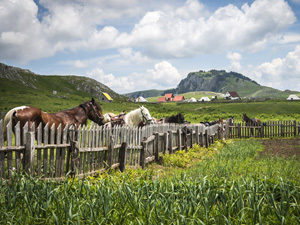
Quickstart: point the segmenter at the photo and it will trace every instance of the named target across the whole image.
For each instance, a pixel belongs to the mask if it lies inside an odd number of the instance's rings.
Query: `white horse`
[[[139,122],[145,122],[146,124],[150,123],[154,122],[153,121],[148,109],[143,106],[142,106],[139,108],[134,110],[129,112],[129,113],[125,115],[124,120],[125,124],[131,126],[137,126],[141,123]]]

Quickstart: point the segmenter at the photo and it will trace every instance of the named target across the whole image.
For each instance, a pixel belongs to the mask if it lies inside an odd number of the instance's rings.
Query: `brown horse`
[[[6,126],[11,119],[13,128],[19,121],[22,129],[28,121],[28,127],[31,127],[34,122],[35,124],[35,131],[41,122],[43,127],[48,123],[49,127],[52,127],[53,123],[55,126],[55,131],[61,123],[62,131],[67,125],[74,124],[78,128],[79,125],[86,125],[87,119],[89,119],[93,121],[99,125],[103,125],[103,118],[102,109],[100,105],[92,98],[92,100],[83,103],[76,107],[72,109],[58,112],[54,113],[48,113],[44,112],[37,108],[32,106],[24,106],[15,108],[9,111],[6,115],[4,119],[4,140],[6,140]]]
[[[243,114],[242,121],[246,123],[245,124],[246,126],[250,126],[251,128],[250,127],[251,135],[255,134],[254,133],[254,128],[252,127],[259,127],[261,126],[261,122],[260,120],[256,118],[251,118],[253,119],[249,118],[246,114]],[[259,128],[259,131],[258,129],[260,135],[261,131]]]

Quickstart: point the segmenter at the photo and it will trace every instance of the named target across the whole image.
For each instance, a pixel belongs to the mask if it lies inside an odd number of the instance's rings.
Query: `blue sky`
[[[239,72],[263,85],[283,90],[288,89],[300,91],[300,0],[230,0],[153,0],[149,1],[129,0],[29,0],[0,0],[0,61],[9,65],[25,68],[42,75],[76,75],[90,77],[108,86],[120,94],[141,90],[174,88],[190,72],[214,69]]]

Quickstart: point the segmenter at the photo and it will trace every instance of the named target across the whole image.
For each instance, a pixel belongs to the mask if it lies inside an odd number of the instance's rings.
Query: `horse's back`
[[[19,121],[22,128],[28,121],[28,125],[31,126],[34,122],[37,127],[41,121],[42,122],[41,114],[41,110],[35,107],[31,106],[24,106],[26,107],[21,107],[16,110],[15,111],[11,118],[13,122],[13,124],[17,124]]]
[[[7,137],[6,133],[7,129],[7,125],[12,119],[13,125],[13,126],[15,125],[17,121],[14,120],[15,116],[16,115],[18,111],[24,110],[30,106],[18,106],[20,107],[16,107],[12,109],[7,112],[4,118],[3,125],[4,139],[5,141]]]

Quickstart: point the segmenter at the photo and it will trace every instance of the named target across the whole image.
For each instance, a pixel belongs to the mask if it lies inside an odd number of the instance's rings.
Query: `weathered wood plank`
[[[43,151],[43,174],[46,179],[48,176],[48,148],[45,147]],[[49,140],[49,124],[48,122],[44,128],[44,145],[47,145]]]
[[[37,150],[37,174],[40,178],[41,176],[41,170],[42,166],[41,161],[41,150]],[[41,122],[38,126],[37,131],[37,145],[41,145],[42,143],[42,124]]]
[[[34,132],[27,132],[26,135],[26,142],[25,157],[24,155],[25,161],[25,172],[30,175],[33,176],[34,176],[35,170],[34,171],[35,161],[35,137]]]
[[[55,170],[54,165],[54,150],[52,147],[50,150],[49,170],[49,177],[53,178],[54,176],[54,171],[55,173],[54,168]],[[55,125],[54,123],[50,129],[50,144],[54,144],[55,142]]]

